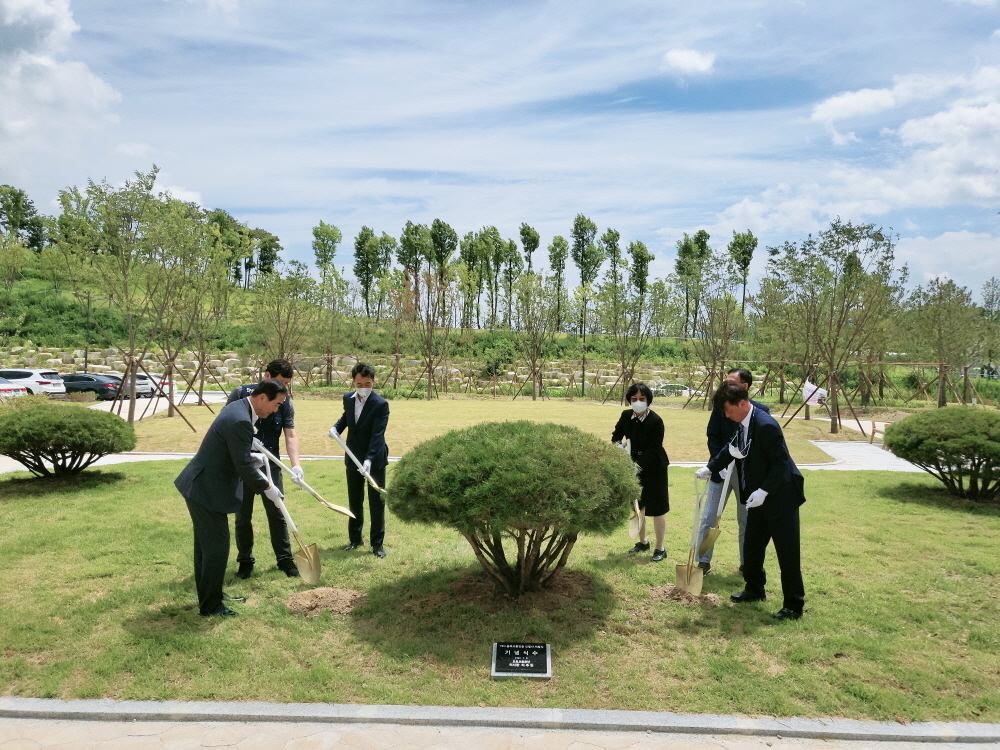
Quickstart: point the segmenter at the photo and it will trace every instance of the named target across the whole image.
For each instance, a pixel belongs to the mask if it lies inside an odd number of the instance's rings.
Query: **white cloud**
[[[955,87],[967,83],[966,78],[950,76],[907,75],[894,77],[894,84],[892,88],[873,89],[867,88],[835,95],[814,106],[811,116],[812,121],[831,123],[837,120],[872,114],[897,107],[914,100],[932,99]]]
[[[203,205],[202,195],[196,191],[190,190],[180,186],[171,186],[165,185],[160,187],[161,191],[180,201],[195,203],[199,205]]]
[[[117,152],[124,155],[132,157],[143,157],[148,155],[152,150],[151,145],[144,143],[138,142],[136,143],[121,143],[116,149]]]
[[[0,0],[0,164],[27,149],[50,149],[64,137],[72,138],[96,123],[103,121],[109,105],[120,99],[120,95],[80,61],[59,59],[69,39],[79,28],[73,19],[68,0]]]
[[[911,280],[919,284],[934,278],[942,277],[954,279],[959,283],[970,287],[977,297],[983,283],[992,276],[1000,276],[1000,238],[985,232],[963,231],[950,231],[934,237],[919,236],[900,239],[897,245],[896,257],[898,263],[906,263],[911,269]]]
[[[1000,28],[994,30],[990,37],[991,40],[1000,40]]]
[[[711,71],[715,60],[715,53],[705,53],[690,49],[672,49],[664,55],[663,62],[665,68],[688,74],[707,73]]]

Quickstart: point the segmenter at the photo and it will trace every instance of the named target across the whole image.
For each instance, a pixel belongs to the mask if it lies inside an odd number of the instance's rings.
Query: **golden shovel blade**
[[[316,543],[303,545],[297,533],[295,533],[296,540],[299,544],[300,550],[295,552],[293,556],[302,580],[309,585],[314,585],[319,581],[321,573],[321,563]]]
[[[717,539],[721,533],[721,529],[719,525],[707,529],[705,536],[700,545],[698,551],[699,557],[705,556],[713,547]]]
[[[683,564],[676,566],[676,587],[696,597],[700,596],[702,592],[703,582],[704,570],[696,565]]]
[[[643,515],[639,508],[637,500],[633,500],[634,506],[633,514],[629,520],[629,534],[630,538],[635,539],[639,538]]]

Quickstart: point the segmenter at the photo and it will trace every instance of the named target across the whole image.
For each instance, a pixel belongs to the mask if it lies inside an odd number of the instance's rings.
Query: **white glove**
[[[706,466],[696,470],[695,473],[695,477],[700,480],[707,480],[711,478],[712,471]]]
[[[328,436],[332,439],[335,439],[339,434],[337,431],[335,426],[332,426],[328,432]]]
[[[719,475],[721,480],[725,480],[726,477],[728,472],[728,469],[723,469],[719,471]]]
[[[628,452],[628,449],[624,443],[614,443],[614,447],[624,452]]]
[[[746,504],[747,509],[761,506],[764,502],[768,494],[768,492],[762,489],[758,489],[751,493]]]
[[[371,460],[367,459],[362,463],[362,473],[366,474],[370,474],[371,468]]]
[[[291,473],[294,481],[298,484],[304,481],[304,471],[300,464],[295,466],[291,467]]]
[[[279,501],[284,497],[281,492],[276,486],[272,484],[268,488],[264,490],[264,495],[269,499],[277,506]]]
[[[252,450],[255,451],[261,452],[264,448],[263,444],[258,438],[254,437],[252,440]]]
[[[266,460],[263,454],[256,452],[251,452],[250,455],[252,464],[255,469],[263,469],[265,465]]]

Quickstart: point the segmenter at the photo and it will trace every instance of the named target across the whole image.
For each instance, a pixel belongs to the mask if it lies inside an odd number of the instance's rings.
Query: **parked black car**
[[[112,378],[97,374],[78,374],[66,374],[61,376],[66,388],[67,393],[80,392],[95,392],[99,400],[108,400],[113,399],[118,395],[119,382]]]

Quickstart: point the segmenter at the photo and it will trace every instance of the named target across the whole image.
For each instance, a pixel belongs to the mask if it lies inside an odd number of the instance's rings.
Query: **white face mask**
[[[631,407],[636,414],[641,414],[645,412],[647,408],[647,402],[643,400],[638,400],[631,403]]]
[[[367,398],[371,393],[373,389],[371,388],[356,388],[356,394],[363,399],[367,399]]]

